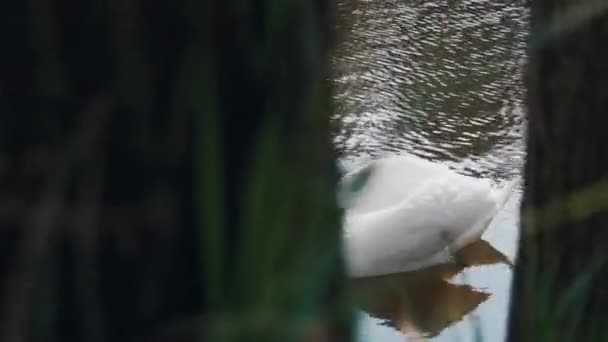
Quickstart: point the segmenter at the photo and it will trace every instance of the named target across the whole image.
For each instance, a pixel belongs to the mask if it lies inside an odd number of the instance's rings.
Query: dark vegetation
[[[350,322],[339,255],[339,212],[332,199],[336,175],[329,136],[330,94],[327,57],[333,42],[333,9],[327,1],[179,1],[13,0],[0,4],[0,109],[0,179],[1,341],[165,341],[224,340],[269,341],[350,339]]]
[[[0,341],[193,341],[198,340],[291,341],[351,340],[352,320],[339,252],[340,222],[334,199],[336,173],[330,138],[331,89],[328,57],[335,40],[332,1],[185,1],[8,0],[0,7]],[[567,1],[539,0],[531,2],[533,22],[527,76],[529,127],[521,244],[516,272],[509,341],[604,341],[608,302],[606,261],[608,185],[608,155],[604,138],[608,97],[604,86],[608,77],[608,19],[603,1],[583,1],[587,12],[573,9]]]
[[[522,225],[520,246],[514,288],[509,341],[603,341],[607,339],[608,329],[605,324],[608,318],[608,269],[606,248],[608,241],[608,151],[605,139],[606,113],[608,106],[608,93],[606,89],[608,78],[608,49],[605,44],[608,39],[608,18],[605,1],[584,1],[575,3],[553,0],[536,0],[531,3],[532,27],[526,76],[528,120],[527,150],[528,154],[525,170],[525,193],[522,205]]]

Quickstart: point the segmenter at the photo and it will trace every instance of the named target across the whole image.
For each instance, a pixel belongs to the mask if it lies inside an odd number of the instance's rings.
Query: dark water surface
[[[337,108],[335,120],[340,128],[335,137],[335,143],[343,154],[345,165],[392,153],[409,153],[449,165],[460,172],[479,177],[488,177],[499,181],[512,178],[520,173],[524,158],[523,130],[525,129],[521,75],[527,29],[528,11],[523,1],[474,1],[340,0],[338,27],[343,38],[334,59]],[[418,273],[396,275],[360,282],[355,285],[372,298],[361,305],[360,341],[408,341],[406,335],[424,334],[434,341],[473,341],[480,337],[485,341],[502,341],[504,334],[512,270],[501,261],[504,256],[512,261],[516,248],[516,230],[520,193],[518,192],[490,226],[482,241],[467,253],[470,262],[477,266],[461,269],[424,270]]]

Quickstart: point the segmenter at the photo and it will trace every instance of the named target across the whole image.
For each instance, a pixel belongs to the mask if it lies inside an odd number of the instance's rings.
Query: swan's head
[[[337,195],[337,200],[340,207],[345,209],[351,207],[356,200],[357,196],[364,188],[371,177],[374,167],[374,163],[368,163],[368,164],[344,175],[338,184]]]

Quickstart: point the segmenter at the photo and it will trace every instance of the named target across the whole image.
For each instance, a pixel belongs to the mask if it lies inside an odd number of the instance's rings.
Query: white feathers
[[[453,252],[480,238],[490,222],[509,197],[514,183],[500,189],[495,188],[489,180],[461,175],[440,164],[436,164],[414,156],[394,156],[373,161],[345,175],[341,181],[338,195],[339,203],[346,208],[343,224],[346,259],[351,276],[358,277],[409,271],[449,262]]]

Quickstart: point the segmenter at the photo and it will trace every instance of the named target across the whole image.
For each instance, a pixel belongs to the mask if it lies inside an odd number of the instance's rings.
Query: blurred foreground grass
[[[4,4],[0,29],[5,50],[1,57],[0,144],[3,165],[2,264],[1,341],[350,341],[352,316],[340,254],[340,213],[333,198],[337,175],[328,119],[332,110],[328,58],[333,42],[333,3],[322,1],[93,1],[35,1]]]
[[[329,59],[334,38],[332,1],[154,1],[6,1],[0,11],[0,35],[4,50],[0,55],[0,212],[1,308],[0,341],[352,341],[354,306],[340,256],[340,213],[334,201],[337,172],[330,137],[330,115],[333,111]],[[602,14],[582,30],[539,51],[535,61],[548,67],[532,69],[546,91],[531,94],[542,100],[529,106],[535,120],[528,131],[551,139],[536,145],[527,176],[541,190],[529,208],[605,176],[603,128],[605,69],[601,67],[606,18]],[[543,259],[534,259],[534,248],[529,249],[519,269],[511,340],[602,340],[605,297],[602,262],[588,256],[604,255],[602,228],[606,212],[576,199],[571,209],[554,209],[586,220],[579,235],[569,224],[557,234],[526,240],[529,246],[542,246]],[[578,69],[556,68],[555,59],[562,56],[564,65],[583,65],[585,82],[569,82]],[[564,136],[557,118],[564,113],[572,135]],[[533,15],[542,19],[551,0],[542,0]],[[571,62],[568,52],[581,48],[588,58]],[[551,86],[556,79],[563,85],[575,84],[562,94]],[[605,203],[604,192],[592,192],[594,199]],[[566,108],[555,115],[551,108]],[[440,328],[426,321],[433,332]],[[545,70],[556,71],[555,79]],[[581,268],[591,263],[590,272]]]

